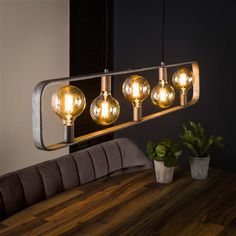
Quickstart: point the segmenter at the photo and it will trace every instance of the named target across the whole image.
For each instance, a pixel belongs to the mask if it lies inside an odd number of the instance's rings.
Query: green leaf
[[[183,124],[183,131],[180,135],[180,137],[182,141],[183,146],[184,146],[190,151],[191,155],[198,157],[203,157],[209,155],[213,147],[223,147],[223,142],[222,144],[223,137],[213,135],[209,137],[206,136],[205,133],[204,129],[200,123],[200,122],[196,123],[192,121],[189,121],[185,124]]]
[[[179,158],[181,155],[182,154],[182,150],[181,150],[174,152],[174,156],[177,158]]]
[[[148,155],[151,160],[155,160],[156,154],[154,147],[156,145],[153,145],[153,143],[149,141],[146,146],[146,150]]]
[[[155,150],[156,150],[156,153],[158,157],[163,158],[165,156],[166,152],[166,147],[163,145],[161,144],[157,146]]]
[[[164,160],[164,165],[167,167],[173,167],[177,165],[178,163],[178,158],[177,160],[174,156],[170,155],[171,156],[167,156],[169,157]]]

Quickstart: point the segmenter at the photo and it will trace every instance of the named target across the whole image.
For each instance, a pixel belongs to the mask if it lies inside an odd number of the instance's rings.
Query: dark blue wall
[[[135,142],[144,150],[148,140],[157,141],[159,138],[170,137],[174,138],[178,137],[183,122],[189,120],[200,121],[204,126],[209,134],[213,133],[225,136],[225,149],[214,151],[211,164],[221,168],[232,169],[236,170],[236,158],[234,145],[235,141],[236,123],[235,107],[236,95],[235,88],[236,72],[235,68],[236,42],[235,29],[236,31],[235,1],[229,1],[183,0],[175,1],[167,0],[166,31],[166,64],[195,60],[200,63],[201,86],[201,95],[199,103],[191,108],[176,112],[150,122],[116,133],[117,137],[129,137]],[[136,68],[160,64],[161,49],[161,0],[149,0],[145,1],[135,0],[114,0],[114,69],[117,70],[131,68]],[[132,118],[131,105],[125,101],[120,91],[124,78],[114,80],[116,90],[114,92],[120,101],[121,109],[121,116],[120,121],[128,120]],[[144,114],[148,114],[159,109],[152,106],[149,97],[144,103]],[[152,86],[157,82],[158,71],[147,74],[143,74],[149,81]]]

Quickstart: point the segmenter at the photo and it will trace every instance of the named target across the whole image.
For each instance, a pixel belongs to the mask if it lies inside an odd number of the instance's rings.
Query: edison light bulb
[[[65,142],[69,142],[73,141],[73,127],[75,119],[82,113],[86,105],[86,100],[84,95],[82,91],[76,87],[75,86],[67,85],[68,86],[61,87],[57,92],[53,94],[51,101],[51,104],[54,111],[63,121],[63,123],[65,128],[64,133],[64,140]]]
[[[172,78],[172,81],[175,87],[179,90],[180,90],[180,105],[185,106],[183,105],[187,105],[187,92],[192,86],[193,79],[192,74],[192,72],[186,68],[182,68],[175,72]]]
[[[101,80],[101,90],[102,90],[99,96],[91,103],[90,110],[90,114],[93,120],[97,123],[101,125],[109,125],[113,123],[118,119],[120,112],[120,108],[119,104],[116,99],[112,97],[111,92],[111,87],[110,76],[103,76]]]
[[[125,97],[128,101],[132,102],[133,106],[133,120],[136,121],[140,121],[142,117],[142,103],[148,96],[150,92],[150,87],[147,81],[141,76],[137,75],[133,75],[128,78],[127,78],[123,84],[122,89],[123,93]]]
[[[151,93],[151,99],[154,105],[156,105],[162,108],[166,108],[170,106],[173,102],[175,98],[175,94],[174,90],[166,81],[162,80],[161,80],[156,87],[154,87]]]
[[[167,69],[163,67],[159,69],[159,80],[158,85],[154,87],[151,93],[151,99],[154,105],[156,105],[162,108],[166,108],[172,105],[173,102],[175,98],[175,92],[172,86],[169,85],[167,81]]]

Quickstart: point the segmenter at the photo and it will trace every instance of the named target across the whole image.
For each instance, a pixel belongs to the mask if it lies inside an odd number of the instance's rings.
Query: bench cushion
[[[98,145],[96,145],[89,148],[87,150],[91,158],[93,164],[94,170],[95,179],[97,179],[101,177],[106,176],[108,173],[108,168],[106,155],[100,144]]]
[[[5,213],[4,206],[1,193],[0,194],[0,221],[4,219]]]
[[[10,174],[1,178],[0,181],[0,192],[2,197],[2,201],[4,205],[4,208],[6,216],[9,216],[25,208],[26,206],[23,190],[19,179],[16,173],[13,174]]]
[[[67,155],[57,159],[56,162],[59,168],[61,175],[63,187],[63,190],[67,190],[80,185],[79,180],[79,179],[76,165],[74,159],[70,156],[72,155]]]
[[[108,161],[108,165],[109,173],[119,170],[123,168],[123,160],[121,155],[121,151],[120,148],[116,142],[112,140],[101,144],[101,146],[103,149],[106,155],[107,161]]]
[[[149,166],[153,165],[151,163],[143,153],[133,142],[126,138],[121,138],[123,139],[116,139],[115,141],[118,145],[120,149],[122,158],[123,160],[123,168],[127,168],[139,166]]]
[[[77,166],[79,178],[80,180],[80,184],[84,184],[93,181],[95,178],[95,176],[93,164],[91,160],[91,158],[87,150],[83,150],[73,153],[72,156],[73,156]]]
[[[26,203],[27,206],[29,206],[38,202],[46,198],[45,197],[44,189],[41,177],[36,167],[34,166],[31,167],[29,167],[22,170],[17,174],[19,178],[22,185]]]
[[[59,168],[56,163],[57,162],[52,161],[48,161],[38,165],[37,168],[41,176],[44,188],[45,194],[45,195],[47,198],[57,194],[63,191],[61,174],[60,173]]]

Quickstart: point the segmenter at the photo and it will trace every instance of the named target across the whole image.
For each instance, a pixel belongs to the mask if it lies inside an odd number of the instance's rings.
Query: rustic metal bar
[[[187,65],[191,65],[193,73],[193,95],[191,101],[185,106],[176,106],[153,114],[145,116],[142,120],[138,122],[130,121],[120,124],[98,131],[74,138],[74,142],[70,143],[66,143],[62,142],[59,143],[46,145],[43,139],[43,133],[42,110],[42,99],[44,90],[50,85],[55,84],[72,81],[86,80],[94,78],[100,78],[106,74],[104,73],[94,74],[90,75],[52,79],[46,80],[41,82],[37,84],[33,92],[32,101],[32,116],[33,134],[34,142],[36,147],[42,150],[51,151],[67,147],[75,144],[81,142],[97,137],[110,133],[118,131],[122,129],[142,123],[165,115],[188,107],[194,105],[199,100],[200,92],[199,67],[197,62],[186,62],[177,64],[161,66],[157,66],[116,72],[110,72],[105,75],[111,76],[128,74],[147,71],[156,70],[163,67],[168,68],[177,67]]]

